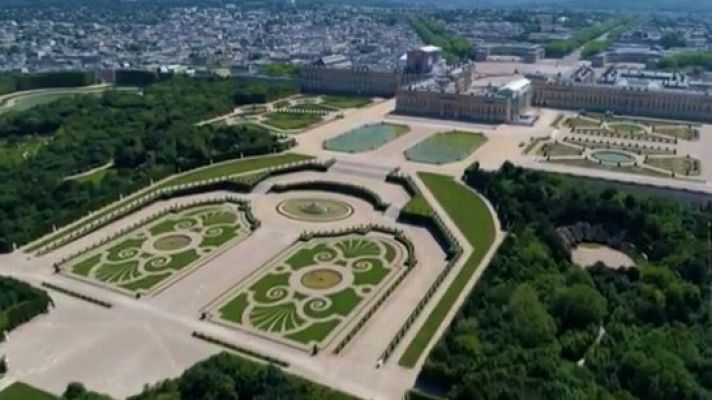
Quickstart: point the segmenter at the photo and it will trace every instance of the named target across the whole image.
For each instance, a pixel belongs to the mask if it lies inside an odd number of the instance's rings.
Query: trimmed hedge
[[[271,191],[277,193],[282,193],[297,190],[309,190],[333,192],[359,198],[370,203],[377,211],[384,211],[391,205],[383,201],[377,193],[365,187],[361,186],[338,182],[328,181],[307,181],[305,182],[300,182],[281,184],[276,184],[272,186]]]
[[[406,271],[397,278],[359,320],[355,326],[341,340],[336,346],[333,351],[334,354],[339,354],[389,297],[413,269],[417,264],[414,246],[410,240],[406,237],[402,231],[388,226],[374,225],[363,225],[357,227],[349,228],[342,230],[316,232],[305,232],[301,234],[299,240],[307,241],[313,238],[336,237],[354,233],[364,235],[370,232],[378,232],[393,235],[396,241],[404,245],[407,249],[408,255],[404,263],[406,267]]]
[[[41,285],[46,288],[56,291],[75,298],[86,301],[105,308],[112,308],[113,306],[111,303],[101,300],[95,298],[90,296],[79,293],[75,291],[58,286],[44,281]]]
[[[290,364],[284,361],[268,356],[259,353],[254,351],[222,340],[196,331],[192,332],[193,337],[225,348],[248,356],[259,360],[285,368],[289,367]]]
[[[242,174],[235,176],[227,176],[203,180],[190,183],[163,187],[150,191],[126,205],[98,219],[84,225],[79,229],[70,232],[64,235],[42,247],[37,249],[37,253],[41,255],[63,246],[68,243],[95,231],[108,224],[156,202],[182,196],[222,190],[243,193],[249,192],[262,181],[270,177],[300,171],[327,171],[333,164],[335,160],[329,160],[322,162],[315,160],[307,160],[266,169],[259,172]]]

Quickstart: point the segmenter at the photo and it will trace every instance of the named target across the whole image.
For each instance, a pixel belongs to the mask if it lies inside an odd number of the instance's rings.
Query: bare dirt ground
[[[589,267],[599,262],[604,263],[607,267],[616,269],[618,268],[635,266],[635,262],[627,254],[609,247],[600,245],[580,245],[572,250],[572,261],[576,264],[584,268]]]

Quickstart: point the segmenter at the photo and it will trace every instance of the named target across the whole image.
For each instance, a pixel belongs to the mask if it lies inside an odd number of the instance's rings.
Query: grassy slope
[[[495,237],[495,225],[489,210],[483,200],[473,192],[450,177],[436,174],[420,173],[419,176],[431,192],[473,247],[473,252],[435,307],[400,359],[399,364],[405,367],[412,368],[417,363],[428,344],[433,338],[437,330],[476,270],[489,248],[493,245]]]
[[[51,394],[35,388],[21,382],[15,382],[2,391],[0,393],[0,400],[57,400],[58,398]]]

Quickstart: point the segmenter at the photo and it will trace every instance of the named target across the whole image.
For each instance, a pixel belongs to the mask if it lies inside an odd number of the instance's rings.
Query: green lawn
[[[634,124],[630,123],[609,123],[609,127],[618,133],[625,135],[628,134],[645,133],[645,128],[639,125]]]
[[[239,159],[213,165],[209,167],[202,168],[186,174],[164,181],[159,187],[163,187],[187,183],[219,177],[240,174],[256,170],[268,168],[304,160],[312,159],[314,157],[291,153],[287,153],[276,156],[259,157],[244,159]]]
[[[429,203],[425,199],[421,193],[417,193],[417,194],[413,196],[403,208],[402,211],[413,214],[424,216],[430,216],[433,212],[431,207]]]
[[[362,97],[357,97],[335,96],[325,96],[323,99],[321,104],[323,104],[339,108],[360,108],[366,106],[372,102],[372,98]]]
[[[0,393],[0,400],[58,400],[59,398],[51,394],[21,382],[15,382],[2,391]]]
[[[653,130],[655,133],[680,139],[685,140],[695,140],[698,136],[699,133],[696,129],[685,126],[671,126],[673,125],[665,126],[660,126],[656,125]]]
[[[692,158],[682,157],[650,157],[646,160],[646,164],[656,167],[668,170],[675,173],[677,175],[685,175],[694,176],[700,174],[699,164],[700,164],[698,160]]]
[[[565,125],[574,128],[590,128],[599,127],[602,121],[586,117],[576,116],[578,117],[569,118],[565,120]]]
[[[245,159],[238,159],[216,164],[167,179],[158,185],[155,189],[162,188],[174,185],[189,183],[206,179],[245,173],[255,170],[270,168],[298,161],[307,160],[314,157],[291,153],[286,153],[274,156],[257,157]],[[79,224],[74,225],[69,229],[58,232],[50,236],[38,243],[28,248],[28,251],[35,251],[48,244],[68,234],[77,230],[86,224],[102,217],[122,206],[128,204],[142,195],[134,194],[97,213],[90,218]]]
[[[308,127],[321,121],[322,117],[311,114],[304,114],[285,112],[275,112],[266,115],[264,122],[265,124],[284,130],[292,130],[303,129]]]
[[[537,154],[543,156],[572,156],[581,155],[582,149],[561,143],[546,143],[538,149]]]
[[[437,330],[475,272],[486,253],[493,244],[495,237],[495,225],[489,210],[484,201],[469,189],[448,176],[419,172],[419,176],[449,216],[468,240],[474,249],[472,254],[466,261],[463,267],[411,342],[399,361],[399,365],[409,368],[414,367],[433,338]]]
[[[451,131],[438,133],[420,142],[407,150],[405,154],[407,159],[419,162],[434,164],[443,164],[458,161],[464,159],[481,146],[488,140],[484,135],[480,133],[461,131]]]

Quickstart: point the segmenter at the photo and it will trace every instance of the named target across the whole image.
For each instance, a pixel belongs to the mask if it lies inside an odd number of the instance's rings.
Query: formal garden
[[[586,113],[567,118],[563,121],[563,125],[575,132],[581,130],[597,130],[606,131],[612,135],[619,137],[636,138],[654,137],[685,140],[695,140],[699,138],[699,126],[695,124],[683,123],[664,120],[658,120],[650,118],[636,118],[616,116],[594,113]]]
[[[285,112],[280,111],[267,114],[264,117],[264,124],[270,126],[283,130],[299,130],[307,128],[322,121],[322,117],[316,113],[308,112],[284,111]]]
[[[365,125],[359,128],[348,131],[328,140],[324,141],[323,147],[327,150],[349,153],[356,153],[374,150],[392,141],[405,134],[409,131],[409,127],[405,125],[393,124],[383,122],[378,124]]]
[[[435,164],[444,164],[462,160],[466,158],[485,143],[487,139],[484,135],[480,133],[461,131],[451,131],[447,132],[440,132],[420,142],[407,150],[404,154],[408,160],[424,163]]]
[[[319,198],[308,198],[297,198],[286,200],[278,205],[277,211],[288,218],[301,221],[312,222],[331,222],[345,219],[352,215],[354,211],[353,207],[349,204],[340,200]]]
[[[372,231],[366,233],[350,232],[319,235],[304,234],[301,239],[278,257],[261,268],[225,297],[219,300],[211,312],[214,321],[243,329],[280,340],[308,351],[325,348],[351,320],[363,312],[366,307],[372,307],[373,300],[395,280],[406,271],[411,252],[396,236]]]
[[[178,210],[168,210],[135,228],[109,239],[104,243],[65,262],[59,267],[64,274],[112,288],[128,294],[137,294],[152,291],[162,284],[193,266],[197,266],[200,261],[226,247],[227,243],[233,243],[248,236],[251,231],[251,226],[246,215],[247,205],[224,201],[219,203],[198,205]]]

